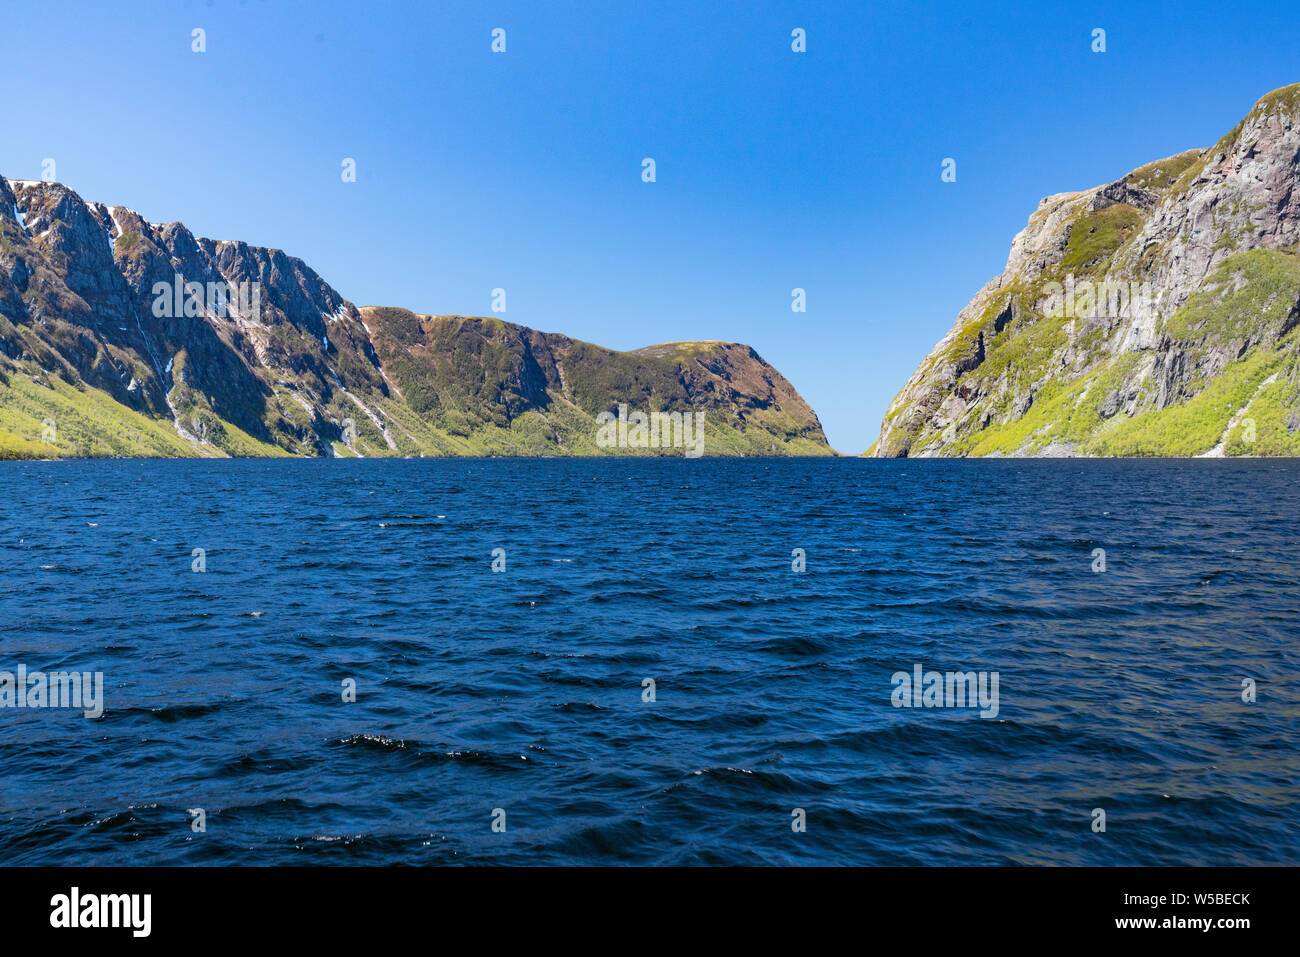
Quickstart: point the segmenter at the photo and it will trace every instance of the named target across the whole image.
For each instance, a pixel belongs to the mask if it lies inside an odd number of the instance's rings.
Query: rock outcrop
[[[977,293],[888,407],[877,442],[868,453],[880,456],[1072,455],[1300,455],[1300,255],[1300,84],[1264,96],[1236,128],[1209,149],[1190,150],[1137,169],[1113,184],[1046,197],[1014,240],[1004,271]]]

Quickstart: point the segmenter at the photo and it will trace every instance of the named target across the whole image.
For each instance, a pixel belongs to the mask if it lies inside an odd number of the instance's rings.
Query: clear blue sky
[[[278,247],[303,258],[351,301],[440,313],[491,314],[491,289],[506,288],[508,320],[625,350],[671,339],[747,341],[789,378],[819,413],[835,448],[857,454],[874,441],[885,406],[966,301],[1003,266],[1010,241],[1045,194],[1101,184],[1153,159],[1218,140],[1265,92],[1300,79],[1300,17],[1295,3],[939,3],[927,4],[731,2],[293,2],[269,0],[63,2],[12,4],[0,35],[4,112],[0,175],[37,179],[43,158],[55,158],[57,177],[89,199],[130,206],[154,221],[182,220],[199,235]],[[1090,52],[1092,28],[1107,30],[1107,53]],[[807,289],[807,313],[789,309],[793,287]],[[642,158],[656,159],[657,183],[641,182]],[[507,53],[492,54],[490,32],[506,29]],[[340,181],[343,158],[357,160],[357,183]],[[190,52],[194,27],[206,29],[207,53]],[[789,49],[795,26],[807,30],[807,53]],[[944,157],[957,159],[957,182],[939,179]]]

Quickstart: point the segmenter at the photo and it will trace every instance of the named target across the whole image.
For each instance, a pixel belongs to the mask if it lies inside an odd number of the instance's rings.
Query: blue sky
[[[507,289],[507,320],[624,349],[683,338],[747,341],[790,379],[820,415],[832,445],[854,455],[874,441],[885,406],[966,302],[1004,264],[1010,241],[1044,195],[1105,183],[1146,162],[1218,140],[1265,92],[1300,80],[1300,23],[1294,3],[969,3],[904,4],[737,2],[292,2],[277,0],[69,3],[13,4],[0,39],[5,110],[0,175],[38,179],[43,158],[55,158],[57,177],[89,199],[130,206],[154,221],[182,220],[199,235],[278,247],[304,259],[351,301],[440,313],[491,314],[492,289]],[[491,30],[506,29],[506,53],[491,53]],[[806,289],[807,313],[790,311],[794,287]],[[808,52],[792,53],[790,33],[804,28]],[[940,181],[945,157],[957,160],[957,182]],[[342,159],[356,159],[357,182],[341,181]],[[1105,54],[1090,51],[1095,27],[1107,30]],[[206,30],[207,53],[190,51],[195,27]],[[645,156],[656,159],[656,183],[640,178]]]

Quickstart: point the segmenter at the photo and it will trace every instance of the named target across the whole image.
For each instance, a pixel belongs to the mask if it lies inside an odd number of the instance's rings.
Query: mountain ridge
[[[391,307],[353,305],[302,260],[273,247],[198,237],[180,222],[150,222],[130,208],[86,201],[63,183],[0,178],[0,457],[307,455],[536,455],[681,454],[677,446],[601,445],[598,418],[618,411],[698,417],[708,455],[832,455],[818,418],[793,387],[749,345],[716,341],[660,344],[625,353],[492,317],[430,316]]]

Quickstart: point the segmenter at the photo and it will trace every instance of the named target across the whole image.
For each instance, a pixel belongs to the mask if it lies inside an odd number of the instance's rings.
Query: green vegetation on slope
[[[765,368],[751,352],[727,343],[701,342],[669,343],[624,353],[510,324],[494,317],[420,316],[403,309],[370,306],[363,310],[388,377],[399,395],[378,404],[399,454],[472,455],[683,455],[682,449],[603,448],[597,444],[598,415],[625,403],[631,411],[704,412],[706,455],[833,455],[809,410],[805,416],[767,401],[761,391],[773,387],[756,371]]]
[[[986,341],[987,359],[968,376],[983,383],[1006,382],[1021,390],[1036,385],[1029,408],[1017,416],[1008,406],[1015,389],[1007,389],[1005,400],[988,402],[994,411],[983,429],[970,417],[948,436],[948,454],[981,456],[1041,453],[1052,448],[1099,456],[1194,456],[1212,450],[1224,439],[1226,455],[1300,454],[1300,415],[1296,414],[1300,295],[1300,258],[1290,251],[1254,250],[1230,256],[1162,329],[1169,338],[1168,352],[1185,357],[1190,368],[1212,368],[1213,376],[1199,372],[1166,381],[1167,399],[1159,406],[1160,384],[1152,374],[1153,350],[1108,351],[1106,336],[1083,331],[1071,320],[1039,316],[1021,296],[1016,320]],[[1077,375],[1048,365],[1068,343],[1090,355]],[[917,437],[918,449],[940,437],[932,431]],[[1254,441],[1245,439],[1247,421],[1254,423]],[[1006,299],[999,297],[987,310],[994,313]],[[1119,408],[1130,403],[1132,416]],[[986,316],[978,322],[987,331]]]
[[[119,403],[102,391],[86,386],[73,386],[56,376],[49,376],[40,384],[30,376],[18,371],[9,371],[0,378],[0,457],[162,457],[193,456],[201,454],[177,434],[170,421],[147,417]]]
[[[1117,203],[1084,215],[1072,225],[1068,241],[1057,272],[1079,275],[1103,274],[1110,264],[1116,252],[1135,235],[1145,218],[1141,211],[1124,203]]]
[[[1257,340],[1266,333],[1279,331],[1300,302],[1300,258],[1289,252],[1259,249],[1236,254],[1223,262],[1188,303],[1166,322],[1164,328],[1173,339],[1183,342]]]

